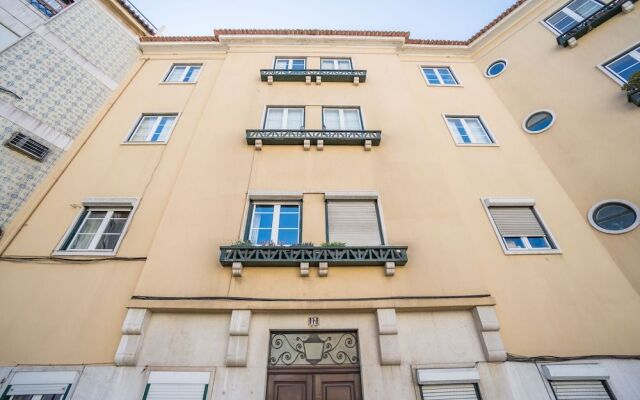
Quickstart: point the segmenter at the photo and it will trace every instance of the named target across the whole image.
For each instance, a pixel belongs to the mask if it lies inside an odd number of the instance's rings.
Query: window
[[[429,368],[416,370],[416,375],[417,381],[420,386],[420,391],[422,395],[422,400],[481,400],[481,397],[478,385],[480,378],[476,368]]]
[[[535,134],[543,132],[550,128],[554,124],[555,120],[555,114],[548,110],[541,110],[533,113],[526,117],[523,123],[523,128],[526,132]]]
[[[253,202],[251,216],[248,232],[245,239],[255,244],[264,245],[292,245],[300,242],[301,224],[301,207],[299,203],[273,203]]]
[[[609,388],[605,381],[593,380],[557,380],[555,381],[550,381],[550,385],[557,400],[567,400],[614,399]]]
[[[429,85],[434,85],[455,86],[459,85],[459,83],[453,74],[452,70],[448,67],[422,67],[423,74]]]
[[[626,83],[634,73],[640,71],[640,46],[639,46],[625,53],[604,65],[604,68],[622,83]]]
[[[23,154],[36,160],[41,161],[45,158],[49,151],[48,147],[25,135],[19,132],[14,132],[9,140],[5,141],[5,145]]]
[[[570,2],[560,10],[545,20],[546,24],[554,30],[557,34],[562,34],[568,31],[580,22],[587,18],[599,9],[603,7],[603,4],[595,0],[574,0]]]
[[[66,253],[74,253],[111,254],[115,253],[129,224],[134,209],[137,204],[137,199],[130,199],[91,199],[84,202],[84,207],[81,213],[65,236],[59,247],[58,251]]]
[[[477,384],[473,383],[462,383],[458,384],[445,384],[425,385],[421,385],[422,400],[481,400],[480,393]]]
[[[327,242],[342,242],[349,246],[376,246],[384,244],[377,204],[377,200],[327,200],[326,206],[327,216]]]
[[[19,36],[11,30],[2,24],[0,24],[0,50],[3,50],[11,45],[19,39]]]
[[[640,209],[632,203],[622,200],[608,200],[600,202],[593,206],[589,212],[588,217],[591,224],[594,228],[604,233],[617,234],[625,233],[630,231],[637,227],[640,223]]]
[[[494,144],[495,142],[489,134],[480,117],[461,117],[445,116],[449,129],[456,143],[461,145],[490,144]]]
[[[174,64],[169,73],[166,77],[164,82],[170,82],[175,83],[179,82],[186,83],[193,83],[197,81],[201,69],[201,65],[184,65]]]
[[[279,70],[304,70],[306,65],[306,60],[303,58],[276,58],[275,60],[274,69]]]
[[[350,59],[321,59],[321,70],[352,70],[352,64]]]
[[[276,130],[283,129],[288,129],[295,130],[304,129],[305,121],[304,108],[291,108],[269,107],[268,106],[264,124],[264,129],[272,129]]]
[[[16,372],[13,376],[3,395],[0,395],[0,400],[67,400],[69,391],[77,376],[77,371],[60,371],[38,372],[25,372]]]
[[[363,125],[359,108],[323,108],[323,129],[328,130],[363,130]]]
[[[508,254],[545,252],[556,252],[557,248],[554,241],[551,237],[537,213],[531,200],[502,200],[486,199],[485,202],[491,221],[500,240],[504,251]]]
[[[143,400],[162,400],[166,399],[179,400],[202,400],[207,399],[208,390],[211,376],[210,372],[185,372],[163,371],[150,371],[148,382],[143,396]]]
[[[144,115],[141,117],[132,133],[127,137],[127,142],[136,143],[134,142],[143,143],[166,143],[174,127],[177,116],[177,114],[169,114],[167,115]]]
[[[491,78],[495,77],[501,74],[506,69],[507,65],[507,61],[505,60],[497,60],[490,64],[488,68],[486,69],[485,74],[486,77]]]

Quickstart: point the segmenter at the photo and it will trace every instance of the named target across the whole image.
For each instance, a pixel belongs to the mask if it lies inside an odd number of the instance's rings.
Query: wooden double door
[[[267,400],[362,400],[359,369],[350,369],[318,369],[304,370],[296,369],[269,371],[267,383]]]

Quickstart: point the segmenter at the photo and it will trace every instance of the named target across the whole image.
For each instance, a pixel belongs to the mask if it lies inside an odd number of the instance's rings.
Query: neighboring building
[[[213,37],[143,37],[138,67],[119,88],[112,105],[77,137],[81,142],[14,221],[0,243],[0,376],[2,400],[71,399],[137,400],[180,399],[286,400],[601,399],[634,400],[640,398],[640,234],[639,111],[618,88],[640,65],[635,54],[640,38],[640,13],[628,2],[521,0],[468,41],[417,40],[405,32],[288,30],[218,30]],[[607,199],[615,199],[609,207],[593,206]]]
[[[70,148],[78,135],[118,86],[140,55],[138,37],[155,34],[155,27],[127,0],[1,0],[0,5],[0,143],[0,214],[0,232],[5,229],[20,208],[62,155]]]

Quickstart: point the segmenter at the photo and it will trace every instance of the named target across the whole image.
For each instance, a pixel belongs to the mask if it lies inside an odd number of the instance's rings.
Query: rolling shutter
[[[165,371],[151,371],[143,400],[204,400],[206,397],[210,376],[209,372],[166,371]]]
[[[365,201],[327,201],[328,230],[329,242],[343,242],[347,245],[352,246],[375,246],[383,244],[378,220],[377,207],[376,201],[370,200]]]
[[[422,397],[423,400],[480,400],[479,396],[478,396],[475,384],[471,383],[466,383],[464,384],[448,384],[426,385],[421,385]]]
[[[574,381],[549,381],[552,387],[557,400],[612,400],[602,381],[594,380],[576,380]]]
[[[516,236],[547,236],[534,212],[532,207],[490,207],[489,210],[492,218],[501,236],[505,237]]]
[[[19,385],[11,385],[7,393],[8,396],[16,395],[26,395],[65,394],[67,389],[69,385],[63,384],[23,384]]]

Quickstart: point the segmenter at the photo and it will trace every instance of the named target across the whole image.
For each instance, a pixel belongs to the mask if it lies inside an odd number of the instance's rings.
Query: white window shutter
[[[370,200],[368,201],[327,201],[328,227],[328,236],[330,242],[343,242],[347,245],[352,246],[375,246],[383,244],[378,220],[377,205],[375,201]]]
[[[602,382],[603,381],[591,380],[576,380],[572,381],[552,381],[550,382],[557,400],[612,400]]]
[[[477,394],[474,383],[465,383],[463,384],[448,384],[426,385],[421,385],[422,397],[423,400],[480,400]]]
[[[159,383],[154,384],[149,384],[149,389],[145,400],[202,400],[205,398],[207,386],[206,384],[181,384]]]
[[[67,389],[69,385],[65,384],[25,384],[21,385],[11,385],[7,395],[26,395],[65,394]]]
[[[490,207],[489,210],[493,220],[499,232],[503,237],[516,236],[546,236],[545,232],[531,207]]]

